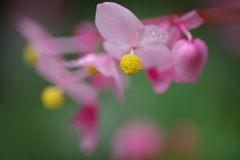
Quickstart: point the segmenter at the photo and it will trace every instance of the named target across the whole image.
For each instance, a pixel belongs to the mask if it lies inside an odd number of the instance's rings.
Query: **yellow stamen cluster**
[[[50,86],[46,87],[43,91],[41,96],[42,100],[42,101],[44,105],[47,109],[55,110],[61,108],[59,107],[63,104],[64,100],[64,96],[62,92],[57,87],[53,86]]]
[[[91,76],[95,76],[99,74],[99,72],[95,67],[90,65],[91,66],[87,66],[87,70]]]
[[[120,65],[120,66],[124,72],[124,73],[129,75],[130,76],[134,75],[141,71],[142,69],[142,60],[135,55],[131,54],[127,55],[124,55],[121,60]]]
[[[23,59],[26,64],[31,67],[35,65],[38,60],[38,54],[39,56],[37,48],[30,44],[28,44],[24,47],[23,52]]]

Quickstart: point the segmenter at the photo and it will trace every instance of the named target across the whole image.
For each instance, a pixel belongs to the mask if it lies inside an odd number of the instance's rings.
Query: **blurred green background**
[[[202,147],[205,155],[205,159],[212,160],[236,160],[240,159],[240,115],[240,73],[240,53],[231,51],[223,45],[221,34],[216,31],[216,26],[203,26],[192,31],[193,36],[201,38],[208,44],[209,50],[209,58],[206,66],[199,80],[194,84],[179,84],[173,83],[170,89],[164,95],[158,95],[153,92],[151,84],[146,80],[144,72],[132,77],[131,85],[125,92],[126,104],[119,104],[111,92],[107,92],[101,95],[101,111],[100,128],[101,136],[100,143],[95,152],[91,155],[84,155],[78,148],[78,134],[70,129],[68,125],[69,121],[79,106],[69,99],[67,99],[64,107],[59,110],[54,112],[46,109],[42,106],[40,99],[41,92],[49,83],[36,74],[34,70],[27,67],[22,63],[22,49],[26,42],[16,31],[12,18],[16,10],[24,12],[42,24],[55,36],[70,36],[73,32],[74,27],[82,20],[90,20],[94,22],[95,10],[97,3],[101,3],[102,1],[93,0],[89,1],[85,0],[60,0],[48,1],[40,6],[38,1],[23,0],[24,3],[14,1],[6,1],[2,7],[0,32],[1,34],[1,51],[0,55],[1,59],[0,98],[0,159],[3,160],[69,160],[84,159],[88,160],[111,159],[111,144],[114,134],[123,122],[135,117],[147,117],[157,124],[166,132],[177,122],[181,120],[189,120],[196,124],[200,132]],[[131,10],[139,18],[147,18],[179,12],[189,11],[197,7],[204,6],[196,1],[188,0],[163,0],[159,1],[151,0],[140,0],[136,1],[122,0],[116,2]],[[59,7],[61,9],[54,9],[54,6]],[[50,7],[43,8],[45,5]]]

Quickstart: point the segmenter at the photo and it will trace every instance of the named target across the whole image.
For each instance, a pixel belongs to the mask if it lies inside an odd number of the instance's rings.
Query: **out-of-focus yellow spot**
[[[99,72],[95,67],[90,65],[91,66],[87,66],[87,70],[91,76],[95,76],[99,74]]]
[[[26,64],[31,67],[33,67],[36,63],[37,62],[39,57],[38,58],[39,54],[37,48],[30,44],[28,44],[24,47],[23,52],[23,59]]]
[[[134,75],[141,71],[142,69],[142,60],[135,55],[130,54],[128,55],[124,55],[121,60],[120,65],[120,66],[124,72],[124,73],[129,75],[130,76]]]
[[[61,108],[59,107],[63,104],[64,100],[64,96],[62,92],[57,87],[53,86],[50,86],[46,87],[43,91],[41,96],[42,100],[42,101],[44,105],[47,109],[55,110]]]

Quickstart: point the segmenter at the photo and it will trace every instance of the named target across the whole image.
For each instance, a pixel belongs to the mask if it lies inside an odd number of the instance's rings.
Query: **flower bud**
[[[191,41],[183,39],[176,42],[177,43],[173,46],[172,53],[172,62],[174,70],[177,76],[179,77],[181,82],[186,83],[194,83],[199,77],[204,67],[207,60],[208,55],[208,51],[207,46],[203,40],[199,39],[195,39]]]

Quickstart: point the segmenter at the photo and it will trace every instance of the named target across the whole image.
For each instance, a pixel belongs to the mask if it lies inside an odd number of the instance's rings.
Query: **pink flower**
[[[199,39],[190,40],[186,40],[182,39],[184,40],[180,40],[173,46],[172,53],[172,61],[174,70],[176,74],[180,79],[181,82],[186,83],[194,83],[199,77],[206,63],[208,55],[208,51],[207,46],[203,40]]]
[[[91,80],[97,88],[102,89],[100,86],[108,84],[113,90],[119,101],[123,102],[124,100],[123,89],[124,91],[124,84],[122,80],[123,79],[119,73],[116,67],[116,65],[114,61],[111,56],[104,54],[99,53],[101,54],[89,54],[77,60],[71,61],[65,63],[65,66],[70,67],[83,67],[76,71],[76,75],[77,75],[83,79],[84,78],[91,78]]]
[[[113,143],[113,158],[117,160],[139,160],[155,158],[161,156],[163,152],[163,139],[162,134],[158,129],[156,126],[149,122],[139,120],[141,121],[133,121],[129,123],[121,128],[120,128],[115,137]]]
[[[98,143],[99,138],[98,129],[99,109],[98,103],[93,101],[94,102],[91,102],[82,106],[82,107],[77,113],[74,117],[71,122],[71,126],[72,126],[78,131],[79,131],[81,136],[79,144],[80,149],[85,153],[88,154],[92,153],[95,149]]]
[[[130,11],[122,6],[115,3],[105,2],[97,6],[96,18],[95,20],[97,28],[102,36],[106,40],[103,45],[105,49],[109,54],[114,56],[115,58],[119,60],[125,55],[130,53],[138,56],[142,61],[143,66],[146,68],[150,68],[157,65],[159,68],[164,69],[169,68],[171,64],[170,55],[170,51],[166,46],[162,45],[167,39],[167,32],[163,29],[153,25],[145,26],[141,23],[139,19]]]

